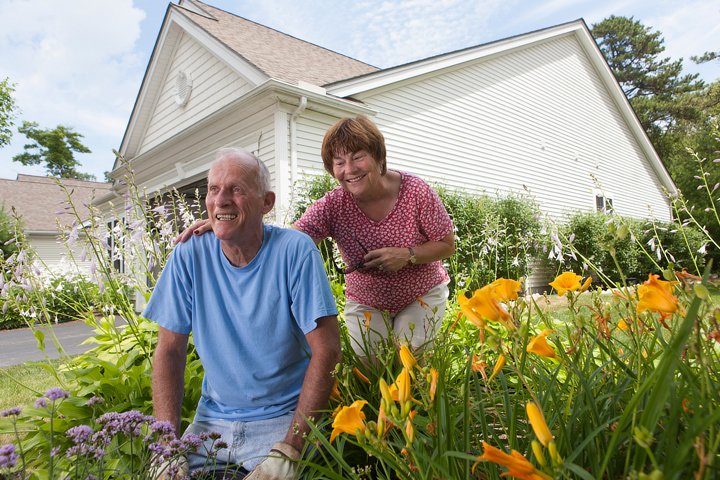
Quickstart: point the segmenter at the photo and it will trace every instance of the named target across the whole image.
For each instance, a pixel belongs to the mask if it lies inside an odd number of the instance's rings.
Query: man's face
[[[243,239],[262,230],[262,217],[272,209],[274,198],[271,193],[261,194],[257,184],[257,165],[247,164],[232,158],[224,158],[213,164],[208,174],[208,192],[206,198],[206,205],[213,230],[217,238],[222,241],[231,242]]]

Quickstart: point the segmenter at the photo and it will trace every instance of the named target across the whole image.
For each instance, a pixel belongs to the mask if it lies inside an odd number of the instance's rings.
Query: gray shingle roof
[[[303,81],[320,86],[380,70],[375,67],[253,22],[196,0],[185,0],[190,1],[209,14],[210,18],[173,5],[180,12],[207,32],[271,78],[294,84]]]
[[[58,215],[58,211],[63,211],[68,204],[67,194],[57,184],[55,178],[19,174],[16,180],[0,179],[0,205],[10,216],[12,206],[22,218],[23,226],[26,231],[52,232],[57,231],[57,223],[58,219],[62,224],[71,224],[75,218],[68,214]],[[72,200],[84,220],[88,213],[87,205],[95,197],[100,197],[110,190],[112,184],[68,179],[62,179],[62,183],[72,192]]]

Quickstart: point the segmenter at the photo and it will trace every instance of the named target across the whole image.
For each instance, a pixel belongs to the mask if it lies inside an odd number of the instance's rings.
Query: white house
[[[386,137],[389,167],[414,172],[428,181],[479,193],[530,193],[548,215],[559,220],[572,211],[602,208],[610,200],[615,211],[623,216],[672,219],[666,192],[675,193],[674,185],[645,134],[583,20],[576,21],[386,69],[377,68],[250,21],[196,0],[182,0],[168,8],[119,151],[134,169],[136,181],[150,193],[169,187],[200,189],[215,151],[222,146],[240,146],[257,153],[270,169],[278,202],[274,221],[284,222],[293,184],[305,176],[323,172],[319,148],[325,129],[340,118],[362,113],[372,117]],[[111,175],[119,179],[124,167],[118,161]],[[118,181],[114,189],[119,195],[123,187]]]
[[[59,239],[62,229],[77,223],[77,218],[70,208],[70,200],[81,219],[85,220],[90,213],[87,207],[95,199],[106,195],[110,190],[111,184],[70,179],[60,179],[64,189],[58,184],[57,178],[19,174],[16,180],[0,179],[0,207],[10,215],[13,208],[19,218],[29,245],[37,256],[43,266],[51,270],[76,269],[85,272],[89,269],[90,261],[81,259],[82,244],[68,245]]]

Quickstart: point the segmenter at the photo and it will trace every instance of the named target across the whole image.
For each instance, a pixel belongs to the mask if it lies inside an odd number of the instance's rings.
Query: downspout
[[[292,114],[290,120],[290,170],[291,174],[290,179],[290,186],[292,187],[297,180],[298,159],[297,148],[297,130],[296,121],[299,115],[303,113],[307,106],[307,96],[301,96],[299,105]]]

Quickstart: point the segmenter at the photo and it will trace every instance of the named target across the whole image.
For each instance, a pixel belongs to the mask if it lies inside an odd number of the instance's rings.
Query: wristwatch
[[[417,262],[417,261],[414,250],[414,249],[410,247],[408,248],[410,256],[408,260],[411,265],[415,265]]]

